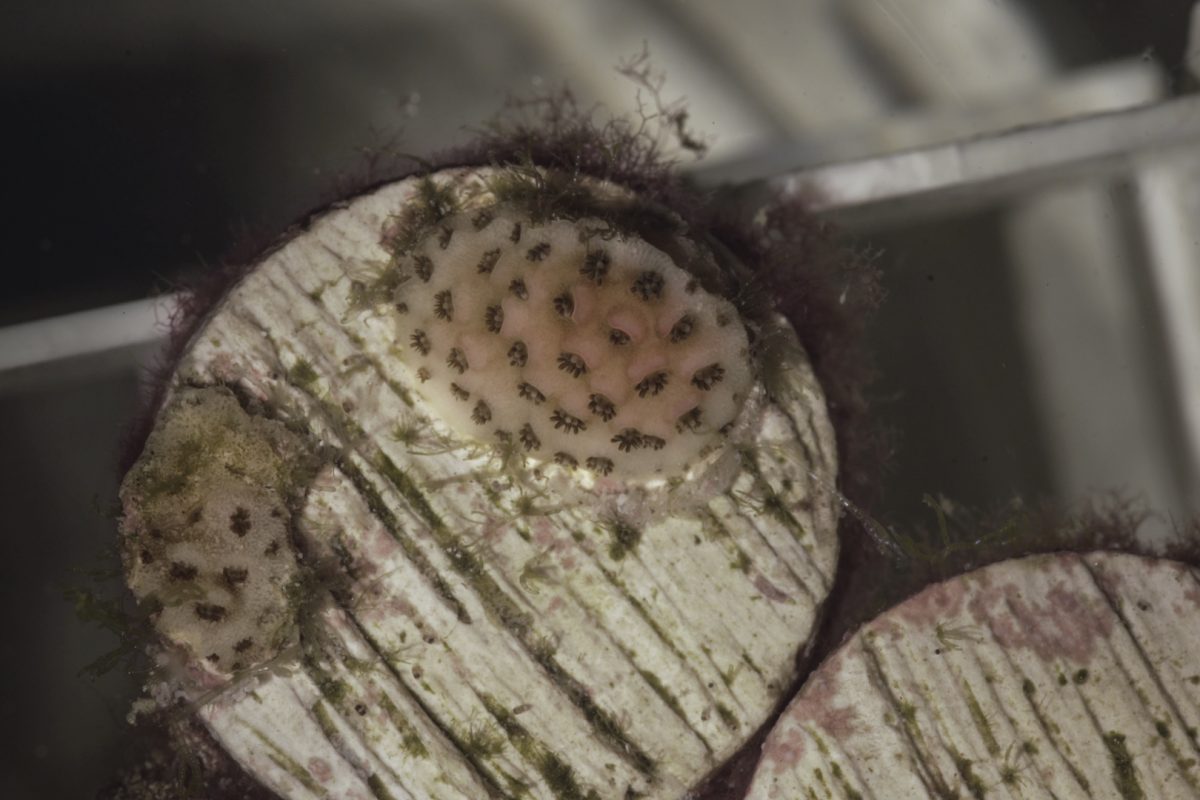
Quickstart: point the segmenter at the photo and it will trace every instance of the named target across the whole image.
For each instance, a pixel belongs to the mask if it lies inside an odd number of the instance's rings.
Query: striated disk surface
[[[866,625],[812,675],[770,734],[749,795],[752,800],[772,798],[1160,798],[1167,800],[1200,797],[1200,574],[1182,563],[1104,552],[1083,555],[1055,554],[999,563],[929,588]]]
[[[774,315],[747,318],[731,300],[738,275],[687,231],[669,226],[651,242],[612,220],[635,205],[615,188],[592,182],[584,211],[549,213],[511,189],[512,176],[462,169],[385,186],[319,218],[259,263],[215,309],[182,358],[144,453],[123,486],[125,552],[130,586],[152,610],[164,641],[186,666],[151,693],[187,699],[220,743],[256,778],[285,798],[677,798],[735,751],[766,718],[787,684],[830,588],[837,555],[836,451],[821,391],[791,329]]]

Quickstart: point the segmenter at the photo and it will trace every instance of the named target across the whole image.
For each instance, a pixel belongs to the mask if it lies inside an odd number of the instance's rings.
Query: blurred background
[[[667,74],[666,98],[685,97],[695,131],[710,142],[709,158],[688,167],[707,185],[752,182],[803,192],[881,267],[889,299],[870,330],[880,369],[875,410],[900,438],[877,517],[898,528],[931,521],[924,494],[985,509],[1015,497],[1068,501],[1111,489],[1141,498],[1162,514],[1148,530],[1155,537],[1200,508],[1200,111],[1188,105],[1197,54],[1188,48],[1191,0],[710,0],[291,0],[285,2],[121,0],[8,0],[0,14],[0,90],[3,100],[4,285],[0,292],[0,498],[6,513],[7,556],[0,560],[4,797],[88,798],[109,779],[128,742],[124,720],[137,680],[118,671],[95,681],[79,670],[115,645],[114,637],[77,619],[63,592],[92,580],[78,570],[100,564],[113,545],[117,447],[163,330],[164,309],[146,301],[220,260],[234,242],[275,232],[334,193],[341,175],[362,170],[365,154],[391,143],[419,155],[462,141],[511,94],[570,84],[585,106],[599,102],[618,114],[633,109],[635,90],[613,67],[648,46],[654,66]],[[1098,170],[1054,166],[1110,144],[1121,151]],[[961,168],[976,151],[993,154],[988,181]],[[1005,130],[1065,125],[1053,138],[1003,138]],[[1089,128],[1063,122],[1100,113],[1110,114]]]

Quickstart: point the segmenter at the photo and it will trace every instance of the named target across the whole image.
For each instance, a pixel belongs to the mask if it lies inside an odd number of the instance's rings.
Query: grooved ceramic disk
[[[677,798],[744,743],[780,699],[832,582],[837,554],[836,451],[821,389],[791,329],[778,317],[739,320],[732,302],[688,277],[717,269],[711,253],[682,234],[653,245],[593,220],[542,220],[497,199],[486,172],[460,171],[389,185],[322,216],[255,266],[211,314],[183,357],[145,453],[123,488],[129,581],[139,596],[162,607],[156,622],[171,647],[186,656],[187,674],[161,690],[183,692],[222,745],[253,775],[284,798]]]
[[[753,800],[784,798],[1196,798],[1200,790],[1200,573],[1182,563],[1104,552],[1081,555],[1056,554],[1002,562],[931,587],[865,625],[814,673],[769,735],[749,796]]]

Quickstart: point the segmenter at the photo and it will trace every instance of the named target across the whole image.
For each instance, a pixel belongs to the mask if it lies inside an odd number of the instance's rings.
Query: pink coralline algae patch
[[[783,603],[792,601],[792,597],[775,586],[764,575],[760,574],[754,578],[754,585],[762,595],[775,602]]]
[[[895,621],[885,616],[873,620],[864,627],[863,632],[863,636],[873,636],[885,637],[891,641],[895,641],[905,636],[907,630]]]
[[[1089,661],[1097,643],[1110,638],[1115,618],[1106,605],[1101,608],[1094,597],[1057,581],[1042,599],[1027,596],[1016,584],[1008,583],[979,592],[969,603],[969,611],[978,624],[987,626],[1001,647],[1033,650],[1044,662],[1066,657],[1077,664]]]
[[[896,610],[897,615],[915,627],[932,627],[959,614],[962,608],[967,588],[967,583],[959,578],[929,587],[903,603]]]
[[[355,581],[359,586],[369,586],[385,572],[384,566],[402,557],[402,551],[399,544],[384,532],[372,526],[364,532],[363,537],[355,549],[352,568]]]
[[[200,689],[209,690],[216,689],[226,684],[226,678],[214,670],[207,661],[194,663],[188,663],[185,667],[185,673],[190,683]]]
[[[626,490],[626,483],[620,479],[604,477],[596,480],[593,486],[593,490],[596,494],[603,495],[620,495]]]
[[[542,548],[554,546],[559,542],[558,533],[559,531],[550,519],[544,516],[536,517],[531,526],[533,541]]]
[[[770,762],[776,772],[785,773],[794,769],[804,755],[807,736],[801,729],[792,727],[788,729],[783,735],[770,737],[764,746],[763,753],[764,762]]]
[[[855,709],[848,705],[838,705],[836,701],[841,699],[838,677],[845,657],[844,653],[839,652],[833,656],[811,677],[787,712],[788,718],[820,728],[835,740],[843,740],[855,734],[859,720]]]
[[[482,525],[480,534],[485,541],[497,541],[501,540],[511,532],[513,532],[512,528],[507,522],[488,516],[486,511],[484,511],[484,521]]]
[[[1107,595],[1115,597],[1123,594],[1127,576],[1123,570],[1110,569],[1107,561],[1088,559],[1088,565],[1096,582]]]
[[[246,373],[245,366],[228,351],[221,351],[214,356],[209,363],[209,369],[213,376],[221,381],[235,385]]]
[[[310,774],[320,783],[327,783],[332,777],[332,767],[328,762],[323,759],[317,757],[313,757],[308,760],[307,767]]]
[[[532,540],[543,552],[554,554],[557,559],[558,566],[567,571],[572,571],[578,565],[574,553],[580,546],[573,539],[565,535],[559,535],[565,528],[556,526],[551,518],[543,516],[535,519],[531,526]]]
[[[410,601],[403,597],[396,597],[392,596],[386,598],[380,610],[384,618],[391,617],[402,617],[412,619],[416,619],[418,615],[415,608]]]

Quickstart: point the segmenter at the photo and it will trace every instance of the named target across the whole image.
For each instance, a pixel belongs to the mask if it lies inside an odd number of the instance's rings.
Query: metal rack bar
[[[778,193],[806,198],[817,212],[843,212],[896,201],[931,205],[950,200],[958,202],[967,196],[981,201],[1061,180],[1099,175],[1129,169],[1135,161],[1181,147],[1200,144],[1200,96],[1189,96],[1157,104],[983,135],[956,142],[810,168],[751,181],[732,189],[737,202],[754,204]]]

